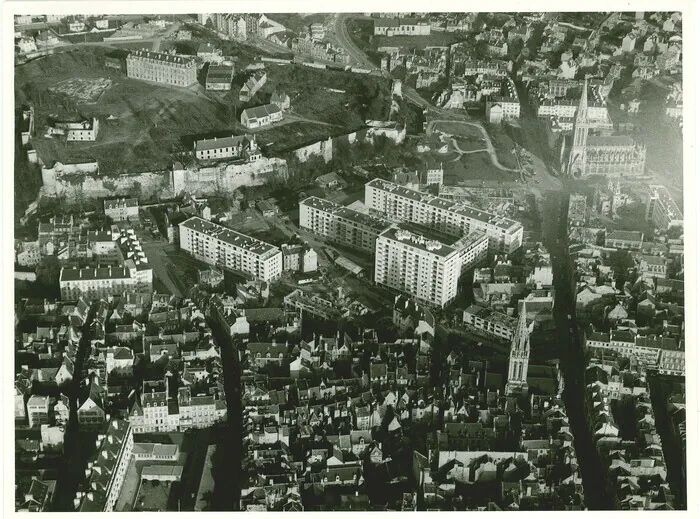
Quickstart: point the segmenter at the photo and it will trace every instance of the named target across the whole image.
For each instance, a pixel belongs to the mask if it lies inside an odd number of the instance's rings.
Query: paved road
[[[598,455],[589,425],[585,402],[585,348],[578,327],[575,308],[575,295],[572,263],[568,251],[567,223],[568,199],[561,193],[551,192],[548,197],[542,213],[550,216],[543,219],[543,241],[551,255],[554,274],[554,286],[556,293],[554,309],[557,342],[562,353],[560,365],[563,373],[565,384],[563,398],[574,438],[574,443],[583,481],[585,500],[587,507],[592,510],[610,510],[616,508],[616,500],[607,483],[606,472]]]
[[[334,30],[334,34],[338,43],[352,59],[363,67],[373,69],[377,69],[377,65],[371,61],[367,55],[353,42],[351,37],[347,28],[347,21],[356,18],[366,18],[361,16],[350,13],[340,13],[336,15],[333,26]],[[429,108],[438,113],[442,113],[442,110],[435,108],[430,102],[426,100],[413,88],[404,84],[402,88],[404,98],[423,108]],[[388,79],[392,79],[391,74],[387,71],[381,71],[381,74]]]
[[[236,345],[216,319],[208,319],[208,323],[217,342],[221,349],[221,356],[223,365],[224,385],[227,403],[227,439],[217,447],[215,455],[218,461],[213,462],[214,491],[212,501],[212,511],[236,511],[240,508],[241,482],[240,468],[243,458],[243,427],[241,393],[241,376],[242,370]]]
[[[87,457],[91,451],[81,444],[81,435],[79,429],[77,413],[79,391],[84,375],[84,363],[91,350],[91,327],[95,314],[94,308],[91,308],[84,324],[74,363],[74,377],[65,392],[69,398],[70,413],[64,439],[64,462],[59,469],[60,473],[57,482],[53,507],[54,511],[75,511],[73,499],[81,481],[85,479],[84,470],[87,464]]]
[[[335,15],[334,29],[334,33],[339,45],[340,45],[353,60],[361,66],[372,69],[376,69],[377,67],[367,56],[361,49],[354,44],[347,28],[347,21],[356,17],[351,13],[339,13]]]

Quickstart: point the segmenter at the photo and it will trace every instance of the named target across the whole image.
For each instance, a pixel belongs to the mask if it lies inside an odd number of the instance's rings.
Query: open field
[[[63,34],[60,36],[61,40],[72,43],[97,42],[102,42],[104,38],[111,36],[116,33],[116,28],[115,30],[101,31],[96,33],[76,34]]]
[[[36,107],[37,136],[34,143],[41,159],[48,164],[58,161],[66,163],[95,160],[99,162],[101,171],[108,174],[166,169],[195,136],[211,135],[221,132],[241,133],[245,130],[237,120],[243,107],[267,103],[275,90],[285,91],[292,99],[292,116],[302,120],[260,131],[260,143],[269,146],[269,152],[279,153],[310,142],[349,132],[362,126],[365,119],[387,119],[389,107],[390,87],[388,80],[296,66],[273,66],[268,68],[268,82],[253,100],[245,105],[239,102],[237,86],[229,93],[205,93],[201,85],[197,84],[187,88],[172,87],[132,80],[104,66],[105,48],[92,48],[53,55],[17,68],[16,81],[17,105],[32,104]],[[43,137],[49,117],[70,120],[98,117],[101,123],[98,139],[94,142],[68,143],[61,139]],[[345,93],[317,88],[319,84]],[[241,74],[234,82],[242,83],[245,76]]]
[[[439,121],[434,126],[435,130],[457,137],[472,138],[482,139],[482,133],[474,127],[460,122],[455,122]]]
[[[484,124],[484,126],[494,147],[499,160],[504,167],[511,168],[517,168],[518,164],[517,160],[512,151],[515,144],[509,133],[509,127],[505,125],[501,127],[493,125]]]
[[[486,142],[481,132],[472,126],[447,122],[440,122],[435,125],[435,130],[453,136],[455,142],[460,151],[469,151],[482,150],[486,149]],[[450,149],[452,149],[452,142],[451,145]]]
[[[329,136],[338,135],[344,133],[342,128],[331,127],[324,125],[300,121],[278,126],[266,130],[264,129],[256,133],[256,138],[259,144],[265,149],[267,153],[275,155],[282,153],[312,142],[328,138]]]
[[[511,182],[518,178],[516,173],[501,170],[493,165],[491,158],[486,151],[478,153],[474,153],[463,155],[458,161],[444,162],[444,183],[447,185],[458,185],[463,181],[477,180],[488,181],[496,181]]]
[[[32,103],[35,107],[37,135],[33,143],[43,161],[50,164],[54,161],[71,162],[98,159],[102,172],[111,173],[150,171],[169,167],[184,135],[227,130],[235,127],[227,106],[203,94],[199,85],[188,88],[169,87],[129,79],[102,66],[103,54],[97,49],[52,55],[17,68],[16,79],[17,105]],[[98,117],[102,120],[97,142],[67,143],[62,140],[42,137],[49,116],[60,118],[85,118]],[[48,88],[63,88],[67,85],[74,85],[80,79],[79,85],[99,85],[111,81],[113,85],[104,91],[96,104],[88,104],[74,93],[69,96],[50,92]]]
[[[485,142],[483,138],[479,137],[455,137],[454,142],[461,151],[470,151],[485,150]]]
[[[72,78],[59,82],[48,90],[55,93],[66,95],[71,98],[76,102],[89,103],[94,103],[113,83],[111,79],[105,78],[86,79],[80,78]]]

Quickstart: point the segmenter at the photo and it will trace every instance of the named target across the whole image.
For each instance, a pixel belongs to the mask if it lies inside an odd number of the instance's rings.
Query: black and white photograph
[[[452,11],[388,12],[401,4],[376,2],[372,12],[264,12],[252,1],[214,4],[230,12],[172,13],[138,4],[76,3],[39,12],[29,2],[4,10],[4,67],[5,243],[15,265],[7,264],[4,388],[14,382],[14,424],[4,405],[7,512],[176,512],[697,511],[690,473],[697,470],[696,420],[697,246],[694,153],[694,56],[689,34],[697,21],[689,4],[657,3],[662,10],[589,11],[515,10],[466,12],[453,9],[491,9],[490,4],[455,4]],[[195,2],[172,9],[201,9]]]

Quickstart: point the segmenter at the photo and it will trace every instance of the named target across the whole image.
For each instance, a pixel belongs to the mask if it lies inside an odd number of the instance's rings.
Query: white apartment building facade
[[[520,103],[517,98],[497,96],[493,96],[491,100],[487,104],[487,108],[492,105],[500,105],[502,109],[502,119],[507,120],[518,119],[520,116]]]
[[[488,253],[512,253],[522,245],[523,227],[519,222],[459,203],[409,189],[381,179],[375,179],[365,184],[365,206],[384,215],[391,219],[421,224],[455,236],[464,236],[477,231],[484,232],[488,238]]]
[[[390,223],[380,218],[372,217],[317,197],[309,197],[299,203],[299,226],[329,240],[352,246],[365,251],[374,253],[376,240],[379,235],[390,227]]]
[[[677,226],[684,226],[683,214],[665,187],[661,185],[650,185],[646,211],[646,221],[652,221],[657,228],[664,230]]]
[[[426,185],[436,185],[441,186],[443,185],[444,173],[443,165],[441,164],[426,165]]]
[[[243,272],[263,281],[270,281],[279,277],[283,269],[282,251],[277,247],[197,217],[192,217],[179,225],[180,231],[180,247],[191,254],[196,258],[209,264]]]
[[[188,86],[197,82],[197,67],[194,58],[144,50],[138,50],[129,54],[126,59],[127,76],[131,78],[178,86]]]
[[[115,419],[110,421],[104,434],[99,434],[96,443],[98,449],[95,457],[88,468],[88,491],[75,499],[74,504],[77,511],[84,512],[109,512],[113,511],[122,488],[133,450],[133,430],[128,421]]]
[[[410,295],[420,302],[442,308],[455,298],[458,292],[458,282],[469,253],[465,250],[469,248],[463,239],[453,242],[400,228],[392,227],[378,235],[376,242],[374,278],[375,282]],[[469,242],[479,244],[485,256],[487,241],[485,235],[478,239]],[[478,255],[474,250],[470,254]]]
[[[136,290],[137,282],[135,269],[131,270],[124,266],[117,267],[111,266],[107,267],[65,267],[61,269],[59,281],[62,300],[75,300],[82,296],[89,299],[106,298],[112,295],[119,295],[127,291]]]

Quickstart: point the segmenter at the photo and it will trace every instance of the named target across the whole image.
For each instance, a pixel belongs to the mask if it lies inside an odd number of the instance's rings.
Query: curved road
[[[377,65],[371,61],[367,55],[353,42],[351,37],[347,28],[347,21],[357,18],[366,18],[352,13],[339,13],[335,15],[334,26],[334,34],[338,43],[347,53],[352,59],[362,66],[370,69],[377,70]],[[404,84],[402,87],[403,95],[406,99],[423,108],[430,108],[431,104],[423,98],[412,88]],[[391,74],[387,71],[381,71],[382,76],[388,79],[392,79]]]
[[[429,122],[426,133],[430,136],[434,130],[434,126],[438,123],[462,124],[471,126],[479,129],[486,143],[486,148],[480,150],[466,151],[459,149],[454,141],[455,147],[459,153],[464,154],[480,152],[487,152],[490,156],[494,166],[504,171],[520,173],[520,169],[509,168],[502,165],[499,160],[495,149],[485,129],[480,124],[465,121],[445,120],[434,120]]]

